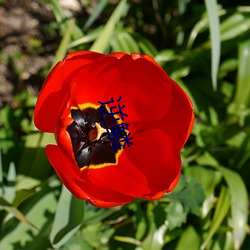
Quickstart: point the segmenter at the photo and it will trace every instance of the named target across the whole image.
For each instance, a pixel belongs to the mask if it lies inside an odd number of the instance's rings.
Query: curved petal
[[[69,97],[69,92],[71,81],[76,72],[89,63],[98,58],[103,56],[102,54],[94,52],[86,51],[80,51],[71,53],[63,60],[58,63],[53,69],[48,76],[43,86],[39,95],[34,113],[34,122],[37,128],[42,131],[47,132],[53,132],[57,122],[63,109],[68,101]]]
[[[143,198],[145,193],[151,192],[150,188],[148,184],[147,180],[144,175],[128,158],[124,152],[119,156],[118,165],[112,165],[101,168],[90,168],[88,171],[88,178],[94,183],[99,186],[105,186],[105,187],[135,198]]]
[[[105,186],[97,186],[89,180],[88,175],[88,169],[81,171],[78,167],[74,165],[72,160],[65,155],[57,146],[53,145],[48,145],[46,148],[46,152],[49,160],[52,166],[53,166],[59,177],[64,184],[69,190],[72,193],[76,196],[81,199],[87,200],[96,206],[101,207],[109,207],[122,205],[131,202],[133,198],[112,190],[105,188]]]
[[[171,80],[173,85],[172,90],[170,104],[168,111],[164,118],[161,122],[161,126],[160,127],[163,131],[169,135],[176,144],[180,151],[184,145],[189,137],[193,127],[194,121],[194,113],[193,106],[191,101],[185,92],[180,88],[178,84]]]
[[[74,159],[74,155],[72,146],[72,142],[69,134],[66,129],[67,129],[67,125],[68,127],[73,121],[73,119],[69,117],[66,117],[66,118],[58,120],[56,127],[54,131],[55,139],[57,143],[57,144],[62,151],[71,158]],[[75,160],[74,161],[75,163]]]
[[[125,54],[119,59],[114,56],[106,56],[99,59],[83,68],[76,76],[73,80],[71,91],[71,99],[73,105],[84,103],[89,103],[98,104],[98,101],[105,102],[109,101],[114,98],[115,103],[121,95],[122,98],[120,104],[125,105],[124,112],[128,114],[126,120],[128,122],[147,121],[158,120],[164,117],[169,105],[172,85],[167,75],[163,75],[162,71],[151,62],[143,58],[133,59],[133,56]]]
[[[159,129],[167,135],[172,138],[172,140],[176,145],[179,151],[180,151],[186,142],[190,135],[193,127],[194,121],[194,113],[193,106],[191,101],[184,91],[171,79],[170,80],[172,84],[172,88],[169,108],[168,109],[163,119],[156,121],[144,122],[140,124],[137,128],[138,131],[141,132],[152,129],[157,128]]]
[[[194,118],[195,118],[194,114],[193,105],[191,101],[185,92],[181,89],[177,83],[167,76],[172,85],[172,89],[170,102],[169,109],[163,120],[161,122],[162,126],[161,126],[164,130],[176,143],[178,148],[181,149],[184,145],[191,133],[194,123]],[[159,68],[160,71],[164,71],[159,65],[151,56],[145,54],[140,56],[152,62],[155,66]]]
[[[125,55],[127,54],[123,52],[115,52],[110,54],[109,54],[106,56],[115,57],[118,59],[119,59]]]
[[[116,190],[127,195],[137,198],[157,199],[163,195],[165,191],[171,191],[173,184],[179,175],[180,174],[181,166],[180,154],[171,138],[159,130],[151,130],[138,135],[135,135],[133,141],[134,145],[124,150],[119,158],[118,165],[105,167],[98,169],[89,169],[88,178],[94,183],[100,186],[104,186],[107,188]]]
[[[179,172],[179,173],[173,181],[167,190],[164,191],[166,192],[170,192],[177,186],[180,176],[181,172]]]
[[[130,147],[134,150],[126,150],[127,155],[131,162],[135,164],[140,171],[142,171],[148,181],[152,193],[145,194],[146,198],[152,197],[153,200],[156,194],[163,191],[167,192],[171,191],[171,188],[178,177],[180,173],[181,169],[181,163],[180,152],[177,148],[174,141],[167,135],[158,129],[154,129],[145,132],[141,134],[134,136],[134,144]],[[138,157],[138,152],[142,153],[142,157]]]

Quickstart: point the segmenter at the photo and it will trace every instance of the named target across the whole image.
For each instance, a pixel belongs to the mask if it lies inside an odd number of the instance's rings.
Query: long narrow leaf
[[[218,201],[216,207],[212,222],[211,223],[209,231],[201,247],[201,249],[206,249],[207,245],[208,244],[210,240],[216,232],[226,216],[230,207],[230,198],[228,190],[224,187],[222,187]]]
[[[51,68],[53,68],[58,61],[62,60],[65,56],[67,52],[67,47],[70,41],[70,38],[73,30],[74,24],[75,23],[74,19],[70,19],[68,22],[67,28],[66,32],[65,32],[61,42],[55,56],[53,63],[52,62]]]
[[[128,9],[128,5],[126,0],[122,0],[118,5],[108,21],[99,37],[98,38],[91,47],[91,49],[90,50],[98,52],[104,53],[110,41],[112,35],[115,29],[117,23],[120,19],[120,18],[126,14]]]
[[[250,58],[250,40],[247,40],[239,45],[239,55],[238,74],[237,85],[236,89],[235,102],[238,106],[242,106],[247,107],[250,105]]]
[[[13,206],[7,201],[0,197],[0,209],[4,209],[6,211],[10,213],[14,216],[19,220],[35,228],[36,228],[25,216],[22,212],[15,207]]]
[[[0,149],[0,197],[2,197],[4,192],[3,187],[4,189],[3,182],[3,173],[2,158],[2,154]]]
[[[67,242],[80,227],[83,220],[83,212],[84,210],[83,205],[83,201],[78,199],[75,197],[63,186],[60,198],[59,200],[55,217],[53,224],[52,230],[50,236],[50,240],[53,246],[57,248],[61,247],[65,242]]]
[[[108,0],[101,0],[101,1],[98,5],[96,9],[94,11],[90,16],[86,22],[83,28],[84,32],[85,31],[92,25],[102,12],[105,8],[108,3]]]
[[[217,76],[219,68],[220,56],[221,45],[220,42],[220,28],[219,17],[217,9],[217,4],[216,0],[205,0],[205,2],[208,14],[209,22],[209,26],[212,46],[211,47],[211,58],[212,56],[211,66],[212,72],[211,70],[212,78],[212,82],[214,90],[218,89],[217,88]]]
[[[248,199],[247,190],[245,185],[242,179],[238,173],[234,172],[233,171],[223,167],[217,166],[213,166],[220,171],[225,179],[228,186],[231,199],[230,200],[231,205],[232,223],[234,242],[234,247],[236,250],[240,249],[240,247],[246,235],[246,230],[248,219]]]
[[[12,203],[16,193],[15,182],[16,184],[16,171],[15,166],[13,162],[11,162],[9,168],[7,178],[7,184],[5,188],[4,198],[9,202]]]

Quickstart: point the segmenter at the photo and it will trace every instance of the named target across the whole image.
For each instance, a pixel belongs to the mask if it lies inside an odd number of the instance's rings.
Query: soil
[[[15,95],[27,88],[37,94],[43,82],[45,75],[45,71],[49,68],[61,39],[59,30],[57,29],[55,19],[50,5],[43,3],[47,1],[25,0],[2,0],[0,3],[0,64],[0,108],[6,105],[10,105]],[[66,6],[67,10],[71,15],[82,10],[72,5],[77,1],[66,1],[60,0],[60,2]]]

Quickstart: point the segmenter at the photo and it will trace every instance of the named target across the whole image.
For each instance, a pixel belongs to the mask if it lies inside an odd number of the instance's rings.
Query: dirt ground
[[[38,93],[44,79],[44,70],[49,67],[53,59],[56,50],[60,41],[60,34],[50,5],[41,3],[45,1],[27,0],[6,0],[0,1],[0,55],[0,108],[11,103],[14,96],[23,90],[28,88],[36,94]],[[60,2],[72,16],[82,11],[81,6],[73,6],[78,1],[66,1],[60,0]]]

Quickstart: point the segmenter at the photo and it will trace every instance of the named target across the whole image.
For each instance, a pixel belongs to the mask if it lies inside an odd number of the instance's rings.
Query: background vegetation
[[[0,249],[9,250],[37,250],[41,249],[86,250],[130,249],[157,250],[163,249],[190,250],[207,249],[211,250],[250,249],[249,225],[250,159],[250,5],[247,1],[213,0],[124,0],[118,1],[98,0],[61,1],[57,0],[27,1],[10,1],[0,0],[1,29],[0,46],[2,51],[0,57],[0,71],[2,75],[0,82],[0,146],[1,150],[0,169]],[[44,146],[54,139],[50,136],[40,134],[33,125],[32,116],[38,92],[50,68],[68,52],[82,49],[89,49],[105,53],[117,51],[145,53],[153,56],[172,78],[180,84],[194,101],[196,120],[191,137],[182,152],[183,170],[179,184],[173,192],[154,202],[139,200],[125,206],[108,209],[99,209],[73,197],[62,185],[49,164],[45,155]]]

